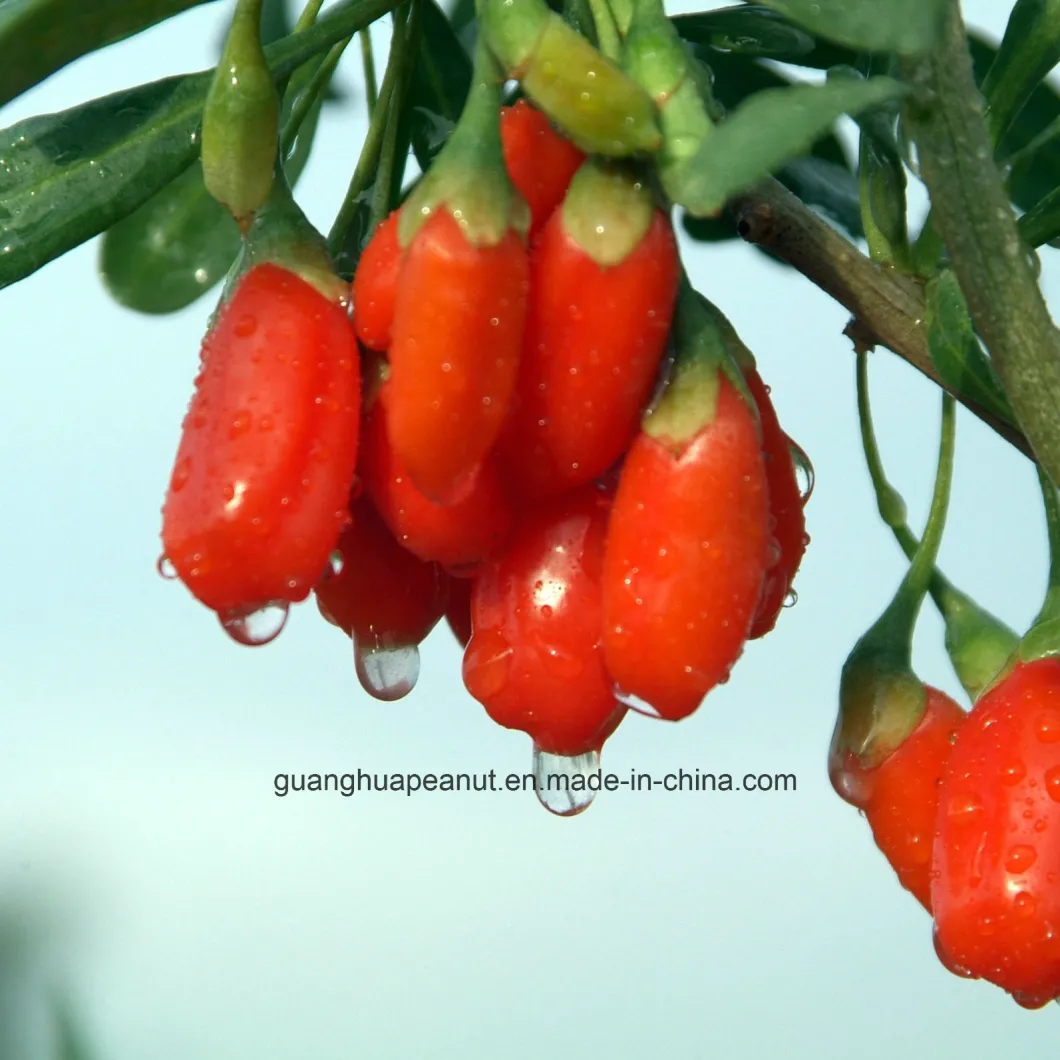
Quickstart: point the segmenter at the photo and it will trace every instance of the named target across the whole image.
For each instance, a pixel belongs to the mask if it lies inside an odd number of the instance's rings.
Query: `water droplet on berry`
[[[798,601],[798,592],[793,588],[789,588],[783,602],[783,608],[792,608]]]
[[[178,572],[170,559],[163,553],[158,559],[156,566],[158,574],[165,580],[175,580],[178,576]]]
[[[1029,870],[1037,859],[1037,852],[1033,846],[1022,844],[1011,847],[1006,857],[1005,864],[1006,870],[1012,874],[1020,874]]]
[[[237,643],[247,646],[262,646],[271,642],[281,633],[287,621],[289,610],[289,602],[280,600],[272,602],[254,610],[236,609],[218,614],[219,621],[227,634]]]
[[[636,712],[654,719],[661,719],[661,715],[650,703],[634,694],[615,687],[614,692],[615,699]]]
[[[801,500],[804,505],[810,500],[815,484],[815,473],[809,458],[803,449],[796,443],[789,439],[789,445],[791,456],[795,469],[797,483]]]
[[[420,656],[416,644],[393,647],[381,647],[363,648],[355,642],[354,647],[355,666],[358,678],[364,690],[376,699],[388,702],[398,700],[409,694],[416,685],[420,670]]]
[[[600,753],[594,750],[577,756],[556,755],[542,750],[535,745],[533,752],[533,770],[535,781],[535,790],[539,801],[550,813],[566,817],[577,815],[589,807],[595,796],[595,790],[590,789],[588,782],[590,777],[596,775],[600,768]]]
[[[1060,711],[1051,709],[1040,712],[1035,721],[1036,733],[1038,740],[1044,743],[1051,743],[1060,741]]]
[[[959,977],[971,979],[979,978],[971,970],[954,960],[944,948],[939,938],[937,927],[933,927],[932,937],[936,955],[945,968],[953,974]]]

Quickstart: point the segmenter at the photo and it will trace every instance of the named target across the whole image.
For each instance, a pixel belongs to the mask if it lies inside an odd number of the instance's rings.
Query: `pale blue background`
[[[529,741],[493,726],[460,686],[458,651],[444,626],[426,643],[422,684],[404,703],[373,703],[356,686],[348,642],[303,606],[275,645],[258,651],[236,647],[182,588],[157,577],[159,510],[212,297],[171,318],[141,318],[112,304],[97,281],[93,243],[1,294],[0,551],[4,599],[0,622],[0,896],[6,910],[40,909],[43,947],[1,992],[28,1023],[17,1060],[45,1055],[44,991],[67,989],[100,1060],[330,1060],[336,1058],[612,1056],[973,1057],[1054,1053],[1060,1012],[1025,1013],[992,986],[956,980],[935,961],[927,916],[897,884],[857,814],[832,794],[824,770],[840,665],[852,641],[877,614],[903,571],[898,552],[877,519],[857,440],[846,314],[813,286],[742,245],[687,249],[692,278],[728,313],[758,356],[785,425],[814,458],[818,486],[808,511],[813,542],[798,581],[799,602],[692,719],[675,728],[631,715],[605,750],[608,769],[796,772],[796,794],[604,794],[584,817],[563,821],[546,814],[531,795],[273,797],[270,778],[279,771],[524,769]],[[951,526],[943,551],[946,571],[1014,625],[1024,626],[1037,607],[1046,563],[1035,479],[1024,458],[962,413]],[[224,9],[212,4],[70,68],[4,109],[2,123],[162,75],[209,65]],[[885,351],[872,364],[882,449],[918,526],[925,512],[936,440],[936,390]],[[341,197],[365,127],[359,105],[329,110],[299,198],[325,229]],[[955,692],[934,613],[925,613],[915,661],[924,677]],[[968,3],[968,20],[999,35],[1008,4]],[[1060,301],[1060,271],[1046,249],[1044,286],[1052,305]],[[345,81],[356,84],[356,49],[349,51]]]

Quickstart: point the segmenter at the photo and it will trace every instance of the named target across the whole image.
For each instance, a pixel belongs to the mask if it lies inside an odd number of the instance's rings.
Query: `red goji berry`
[[[273,264],[260,264],[244,275],[203,342],[200,372],[183,431],[163,511],[163,544],[167,558],[198,600],[220,613],[249,613],[272,602],[303,600],[323,572],[347,515],[346,504],[357,456],[360,382],[358,348],[344,310],[298,276]]]
[[[474,579],[465,577],[450,577],[448,603],[446,610],[446,620],[454,636],[462,647],[466,647],[472,635],[471,600]]]
[[[390,351],[388,431],[394,451],[419,490],[436,503],[453,503],[468,491],[499,432],[514,389],[525,318],[527,282],[527,256],[523,240],[510,229],[495,246],[470,244],[450,213],[440,210],[422,225],[406,251],[399,278]]]
[[[562,201],[572,178],[585,158],[585,154],[554,129],[546,116],[523,98],[502,109],[500,126],[506,167],[512,182],[530,207],[531,219],[529,236],[532,240]]]
[[[626,710],[614,697],[601,650],[601,564],[609,501],[594,488],[586,487],[526,516],[503,554],[486,564],[475,578],[472,590],[473,633],[464,656],[463,673],[466,686],[497,724],[527,732],[541,751],[571,757],[599,749],[621,720]]]
[[[900,882],[930,913],[931,867],[940,785],[956,734],[967,718],[965,713],[949,696],[927,685],[925,710],[919,724],[892,754],[873,769],[863,769],[851,753],[843,764],[830,765],[832,783],[842,798],[863,810],[877,844],[898,876]]]
[[[649,191],[629,177],[588,164],[581,168],[562,207],[551,216],[531,254],[531,273],[527,328],[515,399],[499,447],[520,494],[530,501],[556,495],[598,477],[619,458],[635,434],[642,411],[651,394],[669,331],[677,289],[679,265],[675,240],[666,214],[653,207]]]
[[[385,351],[390,345],[398,278],[403,253],[398,240],[398,225],[399,211],[394,211],[376,229],[359,259],[352,284],[353,324],[357,336],[365,346],[378,351]]]
[[[745,381],[757,406],[762,432],[762,440],[769,499],[773,561],[768,568],[750,632],[750,639],[759,638],[773,629],[785,602],[809,541],[805,528],[804,501],[797,479],[791,440],[781,428],[767,388],[753,365],[741,365]]]
[[[719,377],[714,415],[689,438],[654,437],[642,432],[627,453],[615,499],[604,562],[604,648],[607,665],[617,687],[647,704],[662,717],[674,721],[694,712],[709,689],[726,680],[747,639],[764,576],[766,562],[768,497],[763,457],[754,411],[725,375]]]
[[[389,384],[383,384],[362,424],[360,472],[367,491],[378,511],[399,543],[423,561],[436,561],[445,567],[466,574],[499,547],[510,533],[514,517],[496,460],[488,455],[475,478],[470,491],[456,503],[446,506],[435,504],[417,489],[391,445],[387,432],[387,411]]]
[[[395,699],[410,691],[418,671],[418,655],[412,650],[425,638],[444,613],[447,600],[448,579],[436,564],[423,562],[399,545],[395,540],[369,501],[362,496],[349,506],[353,521],[343,530],[337,548],[341,556],[341,569],[322,578],[314,591],[321,614],[354,640],[360,680],[369,693],[381,699]]]

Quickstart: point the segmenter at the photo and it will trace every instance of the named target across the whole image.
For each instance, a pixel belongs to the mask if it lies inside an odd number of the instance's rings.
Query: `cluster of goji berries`
[[[683,280],[671,219],[635,171],[588,157],[560,134],[541,112],[522,99],[500,113],[499,128],[515,221],[482,237],[448,198],[419,210],[412,199],[380,224],[362,255],[348,300],[271,261],[249,269],[224,303],[203,345],[202,364],[165,505],[163,539],[168,564],[238,640],[260,643],[278,632],[288,606],[314,591],[322,614],[353,639],[361,683],[376,697],[393,700],[411,690],[418,668],[417,646],[444,613],[464,645],[463,682],[497,723],[529,733],[538,756],[592,759],[631,706],[669,721],[684,718],[728,675],[747,641],[773,628],[807,544],[795,449],[781,428],[753,361],[722,316]]]
[[[959,976],[986,979],[1004,988],[1022,1006],[1037,1009],[1060,996],[1060,665],[1056,610],[1060,602],[1060,506],[1053,484],[1041,479],[1054,558],[1046,602],[1030,632],[1021,639],[932,570],[941,534],[952,455],[952,402],[950,398],[935,504],[919,548],[897,513],[889,520],[914,562],[894,601],[854,650],[843,672],[840,716],[830,762],[833,783],[841,797],[863,811],[877,843],[904,885],[933,916],[935,950],[945,966]],[[968,714],[948,695],[917,680],[909,667],[909,645],[916,609],[927,588],[932,593],[946,622],[946,645],[956,672],[974,705]],[[859,389],[867,453],[883,512],[900,513],[902,505],[883,478],[867,411],[864,354],[859,355]]]

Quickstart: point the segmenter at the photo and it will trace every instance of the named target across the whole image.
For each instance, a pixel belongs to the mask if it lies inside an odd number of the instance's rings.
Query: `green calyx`
[[[458,124],[428,172],[410,194],[402,207],[398,227],[398,238],[402,247],[407,247],[426,220],[440,209],[445,208],[458,224],[470,244],[477,246],[496,246],[511,229],[525,238],[530,222],[529,208],[509,180],[505,167],[499,123],[504,73],[480,36],[476,48],[472,85]]]
[[[588,159],[579,169],[572,181],[561,207],[564,230],[591,259],[603,268],[613,267],[623,262],[641,243],[650,229],[655,211],[652,194],[647,185],[626,169]]]
[[[299,276],[332,302],[345,305],[349,298],[349,286],[336,275],[324,238],[312,225],[295,202],[281,168],[277,165],[272,191],[256,215],[245,237],[243,248],[226,281],[221,303],[228,301],[242,276],[258,265],[266,263],[276,264]]]
[[[239,0],[204,108],[201,151],[204,181],[208,191],[233,217],[244,230],[272,189],[280,116],[280,100],[262,47],[260,29],[262,0]]]
[[[736,387],[757,417],[754,404],[739,369],[734,362],[731,347],[736,333],[724,315],[692,288],[686,275],[682,275],[672,329],[675,357],[672,374],[663,395],[642,421],[642,431],[679,455],[698,434],[714,420],[722,374]]]
[[[634,0],[624,60],[626,70],[654,101],[658,108],[663,144],[656,160],[660,181],[668,196],[675,200],[679,199],[687,178],[686,171],[713,128],[700,88],[692,56],[666,14],[661,0]]]
[[[1047,589],[1042,606],[1031,627],[1019,643],[1018,656],[1021,661],[1026,662],[1049,656],[1060,655],[1060,498],[1055,487],[1039,466],[1038,474],[1044,505],[1050,554],[1050,564]]]
[[[482,0],[480,7],[482,34],[509,77],[520,80],[524,91],[545,114],[558,124],[573,142],[588,153],[616,157],[655,151],[663,144],[653,103],[647,92],[546,5],[545,0]]]
[[[955,401],[949,393],[943,395],[941,438],[934,491],[927,525],[916,553],[890,604],[853,648],[842,670],[840,686],[840,710],[831,750],[832,762],[842,762],[848,753],[854,753],[864,769],[877,766],[896,750],[918,725],[926,705],[926,689],[913,672],[911,663],[912,639],[916,621],[931,580],[943,534],[952,477],[955,430]]]
[[[945,623],[945,647],[956,674],[973,703],[1002,669],[1016,648],[1019,639],[1016,633],[958,589],[935,567],[931,571],[928,589]],[[885,477],[872,422],[867,379],[867,353],[862,350],[857,353],[857,393],[862,442],[881,518],[891,529],[900,546],[910,560],[914,558],[920,543],[907,525],[905,502]]]

